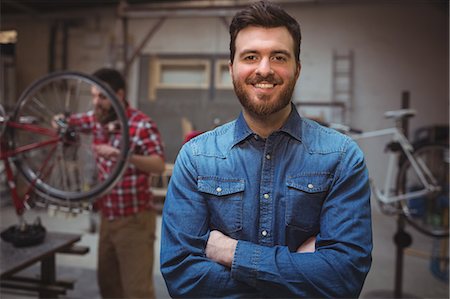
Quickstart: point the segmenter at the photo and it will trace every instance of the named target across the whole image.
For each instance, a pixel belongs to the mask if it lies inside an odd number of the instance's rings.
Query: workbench
[[[75,234],[51,232],[47,232],[45,239],[41,244],[25,247],[14,247],[11,243],[0,241],[1,248],[0,263],[0,284],[1,288],[7,288],[38,292],[40,298],[56,298],[60,295],[65,295],[68,289],[73,289],[74,281],[61,281],[56,279],[56,254],[59,253],[83,255],[89,252],[89,247],[77,246],[76,243],[81,240],[81,235]],[[40,262],[40,277],[37,278],[18,276],[17,273],[33,265]]]

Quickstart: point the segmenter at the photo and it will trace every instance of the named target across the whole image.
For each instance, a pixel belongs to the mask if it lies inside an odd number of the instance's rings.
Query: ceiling
[[[81,10],[97,8],[118,7],[119,3],[122,2],[126,3],[125,9],[137,11],[144,10],[168,10],[179,9],[183,10],[221,8],[235,8],[245,5],[254,0],[0,0],[0,15],[5,16],[23,14],[37,16],[55,13],[73,12],[77,10]],[[294,3],[298,4],[303,3],[339,3],[343,2],[370,3],[382,2],[387,3],[411,3],[411,1],[429,3],[436,6],[440,9],[448,9],[448,0],[272,0],[273,2],[284,3]]]
[[[258,0],[0,0],[0,14],[3,16],[13,16],[22,15],[36,17],[45,17],[56,13],[61,17],[67,12],[74,12],[89,9],[113,8],[117,7],[119,13],[123,16],[140,15],[145,12],[147,16],[171,16],[182,11],[186,13],[200,12],[204,15],[219,11],[234,9],[248,5],[250,2]],[[340,1],[338,0],[270,0],[279,3],[305,3],[329,1]],[[119,6],[122,2],[123,5]]]
[[[0,0],[0,12],[2,15],[25,14],[43,14],[59,12],[79,10],[84,9],[114,7],[118,5],[121,0]],[[171,2],[181,2],[187,0],[125,0],[129,5],[152,4],[159,4]]]
[[[77,10],[112,7],[118,7],[120,2],[124,2],[125,9],[138,10],[173,10],[212,9],[235,8],[245,6],[250,2],[258,0],[0,0],[0,14],[4,16],[12,15],[25,14],[36,16],[54,13],[73,12]],[[282,3],[303,3],[335,1],[343,1],[341,0],[272,0],[273,2]],[[352,0],[355,1],[377,1],[375,0]]]

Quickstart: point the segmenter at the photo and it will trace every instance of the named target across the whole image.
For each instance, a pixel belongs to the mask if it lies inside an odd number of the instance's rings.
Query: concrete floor
[[[72,232],[83,234],[80,244],[90,247],[90,253],[83,256],[57,255],[57,277],[65,279],[76,279],[75,289],[69,292],[64,298],[94,299],[99,298],[95,272],[96,264],[97,234],[89,232],[90,218],[87,214],[79,215],[75,218],[62,215],[50,215],[45,211],[34,210],[26,211],[26,220],[30,222],[40,215],[43,225],[50,231]],[[395,258],[395,246],[392,239],[396,229],[395,218],[381,214],[378,210],[373,208],[373,226],[374,240],[373,263],[372,268],[368,276],[360,298],[392,298],[394,286]],[[432,275],[429,269],[429,260],[426,256],[430,254],[432,239],[417,233],[411,228],[407,226],[407,231],[413,236],[413,243],[407,250],[404,257],[403,280],[403,293],[405,298],[449,298],[449,284],[439,280]],[[155,256],[154,275],[157,298],[169,298],[165,285],[159,270],[159,237],[155,243]],[[12,207],[4,204],[0,211],[0,227],[4,228],[17,223],[15,213]],[[1,299],[22,299],[37,298],[36,294],[12,291],[4,289],[0,291]],[[38,264],[25,271],[32,275],[38,274]],[[157,232],[159,232],[161,219],[159,216]]]

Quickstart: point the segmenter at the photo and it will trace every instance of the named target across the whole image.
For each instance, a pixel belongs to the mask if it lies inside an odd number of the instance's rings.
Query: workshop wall
[[[448,6],[439,2],[406,2],[367,1],[342,3],[324,2],[313,4],[284,4],[285,8],[300,20],[303,35],[301,59],[302,71],[294,96],[296,102],[332,101],[332,73],[333,51],[345,53],[352,50],[354,54],[354,77],[353,102],[347,106],[350,117],[347,122],[352,126],[367,130],[387,127],[391,124],[383,119],[383,111],[400,108],[402,91],[409,91],[411,95],[411,107],[418,110],[418,114],[411,122],[411,130],[424,126],[448,123]],[[213,84],[202,90],[165,89],[157,90],[152,100],[149,93],[152,59],[170,55],[179,57],[204,56],[211,59],[227,57],[229,36],[223,19],[216,17],[179,17],[166,19],[145,45],[131,66],[128,76],[129,98],[132,104],[138,106],[155,119],[159,125],[166,143],[168,161],[173,161],[182,143],[181,117],[187,117],[198,130],[206,130],[212,128],[214,119],[219,118],[222,122],[234,118],[240,109],[231,89],[216,89]],[[105,9],[35,18],[5,16],[2,22],[2,30],[17,29],[18,35],[16,65],[17,95],[34,80],[47,73],[51,58],[56,69],[62,65],[61,56],[49,58],[50,29],[55,23],[66,21],[68,26],[68,42],[67,69],[91,72],[101,66],[124,68],[121,23],[114,10]],[[128,24],[128,53],[132,54],[147,34],[158,22],[157,18],[130,18]],[[366,154],[377,161],[382,160],[382,153],[379,149],[381,141],[376,146],[361,144]],[[373,163],[371,170],[376,173],[384,167],[381,163]],[[302,114],[308,116],[308,108],[299,106]],[[231,17],[226,15],[225,20],[229,22]]]

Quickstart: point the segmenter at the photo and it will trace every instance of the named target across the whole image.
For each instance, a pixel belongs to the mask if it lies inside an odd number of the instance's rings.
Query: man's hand
[[[219,231],[213,229],[210,233],[209,237],[205,251],[207,257],[214,261],[227,267],[231,268],[232,263],[236,247],[238,241],[229,237],[225,235]]]
[[[64,125],[65,125],[65,119],[64,114],[61,113],[61,114],[54,115],[52,119],[51,124],[54,129],[57,129]]]
[[[97,144],[93,146],[94,151],[95,151],[98,155],[108,159],[118,157],[120,153],[119,149],[116,148],[107,144]]]
[[[311,252],[315,252],[315,245],[316,237],[314,236],[308,239],[303,243],[299,246],[296,252],[300,253]]]

